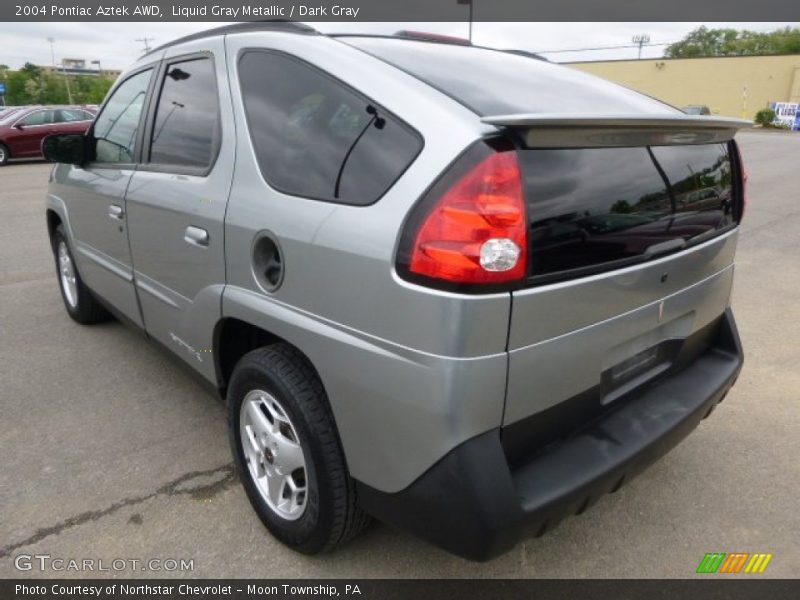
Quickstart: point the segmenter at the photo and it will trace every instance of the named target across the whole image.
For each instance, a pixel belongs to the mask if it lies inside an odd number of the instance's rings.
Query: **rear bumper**
[[[451,552],[473,560],[486,560],[510,549],[522,537],[543,534],[568,515],[581,513],[601,496],[614,491],[674,447],[698,425],[724,397],[737,378],[743,364],[743,352],[732,313],[729,308],[721,320],[715,343],[685,368],[661,380],[583,429],[536,452],[511,466],[503,449],[500,429],[491,430],[456,447],[410,486],[398,493],[384,493],[359,482],[358,497],[364,509],[378,518],[407,530],[424,539]]]

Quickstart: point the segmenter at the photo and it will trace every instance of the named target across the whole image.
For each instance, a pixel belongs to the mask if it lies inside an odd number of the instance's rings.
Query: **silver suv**
[[[482,561],[508,549],[523,535],[538,535],[617,488],[680,441],[721,401],[741,371],[742,351],[729,303],[738,230],[744,207],[744,169],[733,138],[741,120],[690,116],[650,98],[584,74],[515,53],[400,36],[330,36],[294,23],[252,23],[227,26],[170,43],[146,55],[116,83],[87,136],[51,136],[43,142],[47,157],[56,161],[47,198],[47,221],[66,310],[80,324],[117,315],[178,356],[228,402],[232,452],[248,497],[263,522],[280,541],[306,554],[332,549],[359,532],[373,515],[464,557]],[[700,204],[681,200],[708,189],[715,191]]]

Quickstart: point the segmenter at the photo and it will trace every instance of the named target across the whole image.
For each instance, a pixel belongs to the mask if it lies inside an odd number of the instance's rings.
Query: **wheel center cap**
[[[272,449],[265,449],[264,452],[264,457],[267,462],[272,465],[274,462],[274,456],[271,450]]]

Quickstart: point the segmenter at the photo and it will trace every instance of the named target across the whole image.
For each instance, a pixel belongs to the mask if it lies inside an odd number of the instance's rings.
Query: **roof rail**
[[[541,55],[534,52],[529,51],[520,49],[506,49],[502,51],[507,53],[514,54],[539,60],[547,62],[551,62],[547,58]]]
[[[182,37],[157,47],[141,56],[147,56],[154,53],[182,43],[203,39],[215,36],[235,33],[265,31],[276,31],[309,35],[317,35],[319,31],[305,24],[293,21],[273,20],[268,21],[256,21],[235,23],[214,28],[204,31]]]
[[[422,31],[412,30],[399,30],[393,34],[393,37],[423,41],[451,44],[470,46],[472,43],[469,39],[453,36]]]

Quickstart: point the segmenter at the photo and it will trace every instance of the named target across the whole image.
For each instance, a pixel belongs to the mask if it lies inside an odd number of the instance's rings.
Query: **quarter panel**
[[[351,475],[381,491],[396,492],[406,487],[454,447],[472,437],[500,425],[503,406],[507,360],[505,353],[468,359],[433,356],[375,338],[255,292],[228,286],[224,292],[223,315],[254,324],[281,337],[304,351],[317,370],[330,400]]]
[[[234,64],[240,50],[264,47],[294,55],[333,75],[405,121],[422,135],[425,144],[419,156],[381,199],[371,206],[353,207],[289,196],[270,187],[260,173],[248,132],[235,65],[229,72],[237,130],[237,164],[226,217],[225,235],[227,283],[223,298],[223,317],[233,317],[258,326],[294,344],[307,355],[320,374],[332,408],[352,476],[386,492],[401,490],[461,441],[500,425],[505,390],[507,329],[510,316],[510,293],[471,297],[432,290],[401,281],[394,272],[394,257],[400,230],[411,207],[451,161],[486,130],[474,114],[411,77],[341,42],[320,36],[295,36],[273,32],[244,34],[226,37],[227,59]],[[271,292],[263,291],[254,277],[252,256],[255,237],[266,231],[276,238],[281,249],[284,273],[280,288]]]
[[[290,196],[270,188],[258,168],[249,136],[235,66],[230,72],[234,109],[238,128],[237,169],[226,218],[226,245],[229,284],[259,291],[252,272],[250,255],[254,235],[263,229],[275,233],[284,252],[285,279],[275,298],[360,331],[424,352],[446,356],[480,356],[505,350],[510,306],[510,294],[471,296],[444,293],[405,283],[394,274],[394,259],[399,232],[411,207],[451,161],[486,130],[473,113],[414,78],[339,41],[317,36],[302,37],[272,32],[240,34],[225,39],[230,61],[246,48],[269,48],[283,51],[314,64],[374,100],[404,120],[424,137],[424,148],[416,160],[376,204],[366,207],[345,206]]]

